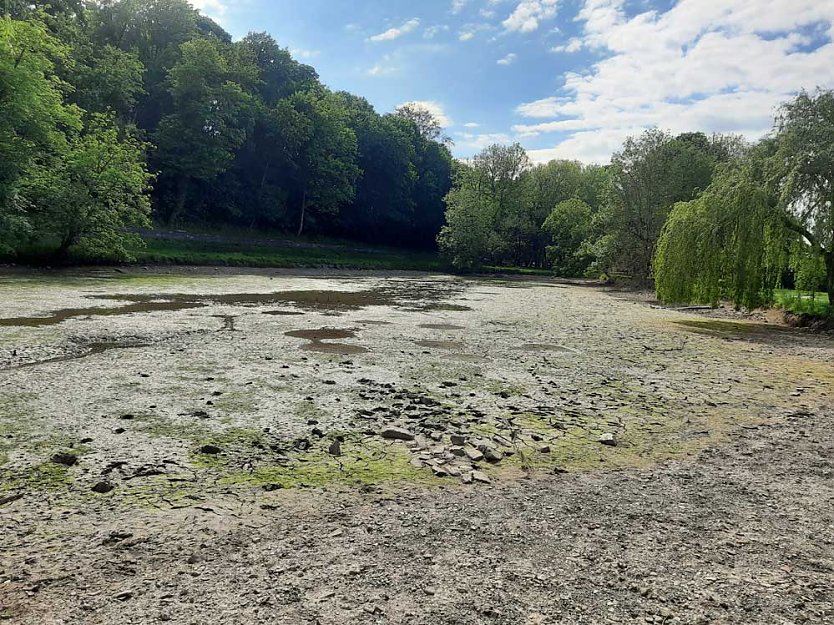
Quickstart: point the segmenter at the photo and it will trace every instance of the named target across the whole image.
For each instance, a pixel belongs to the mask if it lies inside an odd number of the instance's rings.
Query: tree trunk
[[[826,283],[827,293],[831,310],[834,311],[834,250],[825,253],[826,277]]]
[[[178,183],[177,195],[175,205],[168,217],[167,222],[169,226],[177,223],[177,222],[184,212],[189,189],[189,180],[187,176],[182,176]]]
[[[302,196],[300,217],[298,230],[297,232],[297,236],[300,237],[303,231],[306,210],[307,200],[307,192],[305,188]]]

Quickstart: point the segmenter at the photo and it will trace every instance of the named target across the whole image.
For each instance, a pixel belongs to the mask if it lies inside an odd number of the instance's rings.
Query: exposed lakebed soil
[[[834,399],[834,339],[754,322],[718,320],[627,302],[590,287],[412,274],[334,274],[267,271],[210,275],[187,271],[164,274],[93,272],[63,275],[17,273],[0,279],[0,619],[23,623],[768,623],[834,622]]]

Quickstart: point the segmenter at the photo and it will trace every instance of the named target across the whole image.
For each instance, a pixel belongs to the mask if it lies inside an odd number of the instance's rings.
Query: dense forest
[[[299,63],[267,33],[252,33],[238,42],[184,0],[51,0],[47,2],[12,2],[10,14],[0,22],[0,98],[3,114],[0,123],[0,241],[8,250],[33,239],[54,241],[59,253],[78,245],[93,253],[107,250],[124,253],[125,226],[148,225],[150,217],[164,225],[192,221],[337,235],[369,241],[431,247],[443,221],[444,197],[450,189],[452,158],[436,121],[419,108],[405,105],[393,114],[379,115],[366,100],[348,93],[330,91],[320,81],[313,68]]]
[[[452,265],[463,270],[509,266],[550,269],[563,276],[601,276],[655,283],[663,301],[714,303],[726,297],[748,308],[772,302],[775,287],[787,283],[808,291],[825,290],[834,302],[834,93],[803,93],[780,109],[772,133],[754,146],[735,136],[695,132],[673,135],[655,128],[628,140],[605,167],[563,160],[533,165],[521,145],[493,145],[469,161],[454,161],[439,122],[419,106],[409,105],[381,115],[363,98],[326,88],[312,67],[299,63],[267,33],[251,33],[238,41],[184,0],[53,0],[33,3],[16,0],[0,23],[0,250],[7,257],[36,243],[62,257],[72,248],[93,256],[125,259],[139,242],[136,227],[194,222],[323,235],[414,248],[439,249]]]

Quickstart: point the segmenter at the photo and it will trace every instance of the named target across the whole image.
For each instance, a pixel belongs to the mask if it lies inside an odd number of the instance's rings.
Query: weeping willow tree
[[[654,268],[658,298],[664,302],[715,304],[722,298],[729,298],[739,307],[752,308],[771,303],[783,269],[787,263],[787,246],[792,236],[785,227],[774,197],[756,178],[754,169],[750,164],[721,173],[700,198],[674,206],[660,237]]]
[[[697,200],[676,205],[664,227],[658,245],[654,268],[658,298],[673,303],[716,303],[723,298],[731,299],[737,307],[752,308],[771,303],[781,275],[787,269],[792,270],[799,288],[813,290],[822,285],[834,303],[834,91],[820,91],[813,95],[802,93],[793,101],[782,107],[772,134],[742,159],[727,167]]]

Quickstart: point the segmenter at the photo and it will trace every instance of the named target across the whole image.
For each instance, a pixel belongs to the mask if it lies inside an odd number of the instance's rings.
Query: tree
[[[652,274],[652,262],[658,237],[673,205],[693,199],[710,184],[715,165],[714,160],[690,141],[676,139],[659,130],[648,130],[638,138],[627,139],[622,150],[612,157],[610,194],[605,210],[607,232],[613,235],[610,262],[612,269],[624,272],[639,280],[648,280]]]
[[[154,161],[162,169],[165,180],[174,183],[176,199],[166,220],[173,223],[181,216],[186,206],[192,181],[209,181],[226,170],[232,163],[236,150],[242,146],[253,123],[253,99],[238,84],[230,80],[230,70],[219,44],[209,39],[195,39],[182,45],[182,59],[169,72],[169,88],[175,107],[175,112],[163,118],[155,137],[158,148]]]
[[[120,137],[112,119],[99,113],[90,117],[83,132],[71,137],[65,151],[53,154],[37,166],[24,183],[24,194],[38,208],[33,219],[40,235],[58,240],[57,255],[64,256],[71,246],[78,245],[93,256],[112,256],[128,259],[127,243],[137,243],[137,238],[125,233],[126,226],[149,225],[150,203],[147,194],[152,177],[147,171],[143,158],[144,144],[129,135]]]
[[[356,163],[357,155],[356,134],[346,125],[346,114],[339,101],[334,95],[327,93],[321,95],[314,92],[304,92],[296,94],[280,103],[277,111],[282,121],[282,143],[285,147],[291,169],[289,177],[298,210],[297,235],[302,235],[308,219],[328,215],[336,215],[341,207],[355,197],[355,184],[360,172]]]
[[[815,95],[803,92],[793,101],[783,106],[777,119],[775,128],[777,149],[769,161],[769,183],[778,191],[780,213],[785,227],[800,237],[809,247],[810,255],[818,257],[825,267],[825,287],[830,301],[834,306],[834,91],[819,90]]]
[[[722,297],[730,297],[737,306],[752,307],[771,302],[782,272],[788,266],[793,267],[801,284],[825,270],[825,288],[834,302],[834,128],[834,92],[820,91],[814,96],[802,92],[794,101],[783,106],[776,121],[773,135],[719,175],[700,200],[677,205],[663,231],[656,258],[656,280],[658,297],[665,301],[683,302],[696,301],[715,303]]]
[[[31,203],[25,195],[24,182],[43,155],[64,149],[66,144],[65,130],[76,130],[81,128],[80,110],[63,105],[63,95],[68,86],[55,77],[54,59],[66,58],[67,49],[48,33],[44,24],[36,20],[25,21],[0,18],[0,97],[4,111],[0,118],[0,246],[7,251],[15,247],[31,230]]]
[[[413,102],[399,106],[395,111],[395,114],[410,121],[416,126],[421,137],[428,141],[436,141],[442,138],[443,127],[437,116],[430,110],[423,105]]]
[[[555,272],[559,275],[572,277],[581,276],[589,265],[590,260],[583,252],[583,244],[591,236],[592,226],[593,210],[587,203],[577,198],[574,198],[558,203],[544,223],[542,229],[548,236],[551,242],[547,249],[548,258]]]
[[[446,215],[447,223],[441,230],[438,240],[441,250],[457,267],[471,269],[491,260],[502,258],[508,247],[506,238],[502,238],[499,233],[508,228],[520,211],[525,199],[525,176],[531,165],[525,150],[517,143],[510,146],[493,145],[486,148],[469,163],[461,165],[456,173],[453,188],[446,197],[447,211]]]
[[[658,298],[662,301],[678,303],[685,302],[715,304],[723,297],[729,297],[740,307],[754,308],[772,302],[773,291],[786,264],[786,232],[781,223],[773,194],[761,182],[761,163],[754,157],[722,172],[704,194],[696,200],[677,204],[671,213],[660,238],[655,265],[655,276]]]

